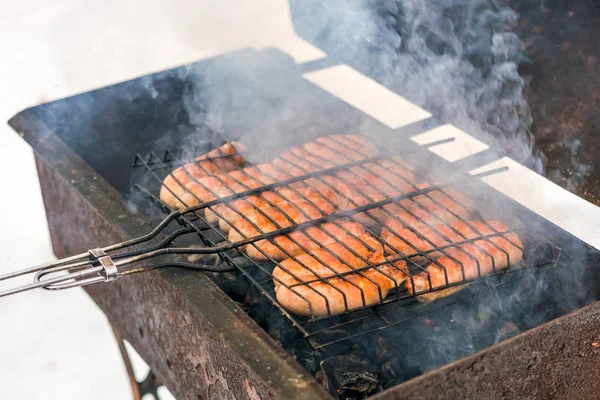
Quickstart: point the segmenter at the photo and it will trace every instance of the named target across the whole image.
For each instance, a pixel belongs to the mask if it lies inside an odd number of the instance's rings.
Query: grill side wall
[[[390,389],[372,399],[437,399],[441,400],[468,399],[547,399],[582,400],[599,398],[600,392],[600,333],[597,329],[600,325],[600,303],[597,302],[470,356]]]
[[[244,377],[263,399],[272,399],[268,389],[262,385],[254,373],[243,366],[238,357],[224,346],[208,323],[194,314],[189,305],[177,292],[174,286],[165,280],[159,272],[150,272],[131,277],[126,277],[110,284],[93,285],[86,288],[88,293],[105,313],[112,326],[118,329],[150,365],[153,370],[178,399],[240,399],[249,397],[243,383]],[[57,256],[61,258],[86,251],[89,247],[125,240],[117,232],[79,197],[55,172],[36,156],[36,161],[54,249]],[[198,277],[188,273],[177,274],[176,279],[184,281],[186,277],[194,280]],[[77,209],[77,213],[67,212],[70,207]]]

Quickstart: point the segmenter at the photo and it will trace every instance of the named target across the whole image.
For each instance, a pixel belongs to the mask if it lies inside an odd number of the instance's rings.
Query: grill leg
[[[133,398],[135,400],[140,400],[147,394],[151,394],[156,400],[160,400],[158,393],[159,387],[163,386],[155,375],[151,369],[145,378],[140,383],[136,380],[132,364],[127,350],[125,346],[125,343],[120,333],[116,329],[112,328],[115,337],[127,371],[132,390]]]

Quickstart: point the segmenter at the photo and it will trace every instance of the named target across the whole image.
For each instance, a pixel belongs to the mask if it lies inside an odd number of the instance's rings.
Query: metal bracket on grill
[[[100,248],[96,248],[88,251],[90,255],[94,258],[100,263],[103,268],[103,273],[106,282],[116,280],[118,276],[118,271],[116,266],[113,260]]]

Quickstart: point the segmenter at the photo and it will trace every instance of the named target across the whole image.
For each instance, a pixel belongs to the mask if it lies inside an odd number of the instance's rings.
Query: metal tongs
[[[177,237],[195,230],[191,227],[178,229],[159,242],[141,249],[124,251],[120,253],[116,251],[128,249],[136,245],[148,242],[157,237],[167,225],[181,216],[195,210],[191,208],[186,210],[178,211],[169,214],[157,227],[147,234],[138,238],[101,248],[92,249],[87,252],[69,257],[53,262],[1,275],[0,282],[23,276],[35,274],[33,278],[33,283],[0,291],[0,297],[6,296],[39,288],[50,290],[60,290],[102,282],[113,281],[120,277],[150,270],[167,267],[179,267],[211,272],[225,272],[233,268],[221,263],[210,265],[178,261],[172,261],[134,268],[129,268],[132,264],[155,257],[170,254],[213,254],[228,250],[234,246],[226,246],[207,248],[181,248],[167,247]]]
[[[181,261],[167,261],[133,267],[132,264],[164,255],[218,255],[229,250],[236,249],[251,243],[337,219],[346,217],[410,197],[428,193],[429,191],[452,185],[452,183],[440,184],[393,197],[351,210],[342,211],[309,221],[273,231],[225,245],[209,247],[167,247],[179,236],[197,231],[197,228],[190,224],[169,234],[163,239],[153,244],[148,243],[154,239],[173,221],[179,220],[186,215],[222,203],[303,179],[313,174],[307,174],[304,178],[296,177],[282,182],[265,185],[245,192],[235,194],[171,213],[149,233],[138,238],[105,247],[92,249],[87,252],[49,263],[22,270],[0,275],[0,282],[33,274],[33,283],[0,291],[0,298],[6,296],[39,288],[50,290],[60,290],[103,282],[113,281],[123,276],[168,267],[176,267],[208,272],[224,272],[234,270],[234,266],[219,261],[218,256],[212,264],[203,264]],[[483,177],[508,169],[505,167],[473,175],[473,177]],[[132,249],[135,245],[148,244],[143,248]],[[333,167],[331,171],[341,168]]]

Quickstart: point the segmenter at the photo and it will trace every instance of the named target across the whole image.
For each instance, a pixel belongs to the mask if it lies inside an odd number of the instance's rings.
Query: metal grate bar
[[[188,229],[186,233],[193,231],[207,247],[203,249],[172,248],[159,250],[163,254],[207,254],[218,252],[223,261],[238,270],[251,285],[286,317],[295,328],[317,348],[335,343],[320,344],[314,340],[317,335],[344,326],[333,323],[337,315],[356,315],[342,324],[350,324],[370,316],[359,316],[360,312],[369,312],[383,321],[380,330],[401,323],[386,318],[390,303],[402,308],[403,300],[440,290],[464,285],[503,273],[517,271],[536,262],[522,261],[516,270],[509,252],[492,239],[500,239],[524,254],[527,246],[538,246],[533,242],[524,247],[510,238],[511,230],[498,230],[487,221],[475,216],[467,220],[448,204],[468,209],[449,189],[458,182],[417,185],[423,179],[398,156],[388,157],[352,148],[359,141],[331,136],[320,143],[323,154],[316,154],[301,147],[292,148],[273,163],[210,174],[190,151],[178,150],[176,156],[137,156],[134,165],[144,167],[152,178],[153,188],[135,185],[165,212],[169,209],[158,194],[168,176],[173,177],[194,204],[188,204],[170,188],[165,187],[185,208],[178,213],[177,220]],[[430,247],[422,249],[392,229],[388,229],[392,237],[404,241],[412,250],[407,253],[396,253],[374,262],[366,257],[357,246],[363,246],[370,254],[377,250],[365,239],[371,237],[385,249],[395,247],[377,231],[393,220]],[[271,284],[279,285],[294,293],[307,304],[310,314],[306,317],[295,316],[278,302]],[[170,163],[175,157],[189,178],[210,200],[203,202],[200,195],[174,176]],[[373,226],[363,226],[365,238],[354,236],[344,224],[362,215],[373,221]],[[325,285],[343,299],[343,310],[334,314],[329,298],[313,286]],[[355,281],[357,276],[376,288],[378,300],[375,308],[368,303],[364,290]],[[340,290],[336,282],[342,282],[360,293],[362,307],[350,307],[347,291]],[[438,261],[443,256],[459,265],[462,278],[453,282],[446,267]],[[430,270],[417,257],[443,270],[445,285],[434,285]],[[429,207],[436,207],[471,230],[468,237]],[[409,267],[427,276],[428,290],[417,291]],[[305,280],[284,265],[282,258],[298,264],[314,276]],[[357,241],[357,245],[350,246],[323,227],[328,223]],[[484,273],[481,261],[464,246],[478,249],[488,260],[492,270]],[[306,295],[311,294],[325,303],[326,315],[319,315]],[[476,276],[468,276],[463,260],[456,255],[462,254],[476,265]],[[317,273],[300,257],[307,253],[327,274]],[[227,233],[207,221],[207,211],[229,227]],[[318,201],[306,194],[308,189],[321,193],[334,193],[337,203],[323,195]],[[413,219],[421,220],[418,227],[387,209],[390,205]],[[393,282],[393,287],[386,293],[372,271]],[[335,183],[353,181],[355,196],[350,196]],[[398,273],[404,274],[412,288],[410,292],[392,276]],[[283,270],[295,283],[286,283],[273,274],[275,269]],[[348,257],[352,256],[361,266],[357,266],[331,249],[334,244]],[[423,232],[424,227],[446,243],[439,246]],[[492,252],[503,254],[507,265],[500,269]],[[328,264],[325,255],[331,256],[344,270],[340,272]],[[208,178],[192,173],[188,165],[198,166]],[[311,325],[332,321],[325,328],[309,329]],[[329,245],[316,246],[325,253],[316,253],[313,244],[328,241]],[[471,220],[476,220],[492,233],[484,233]],[[252,258],[247,252],[252,247],[262,262]],[[250,227],[254,234],[248,235],[241,226]],[[269,278],[256,279],[254,270]],[[406,271],[395,265],[403,261],[407,267]],[[276,252],[265,251],[260,244],[267,245]],[[459,239],[448,237],[442,226]],[[442,195],[447,204],[435,197],[436,192]],[[243,205],[251,211],[250,215],[238,207]],[[202,161],[222,160],[224,155]],[[390,266],[395,273],[380,269]],[[219,134],[225,144],[229,141],[224,135]],[[219,192],[219,188],[238,188]],[[325,239],[314,237],[318,231]],[[299,288],[305,288],[309,292],[299,293]],[[334,210],[323,209],[325,203]],[[307,239],[301,242],[299,232]],[[234,218],[236,222],[231,224],[228,219]],[[340,209],[340,202],[348,205]],[[366,330],[355,335],[371,332]]]

